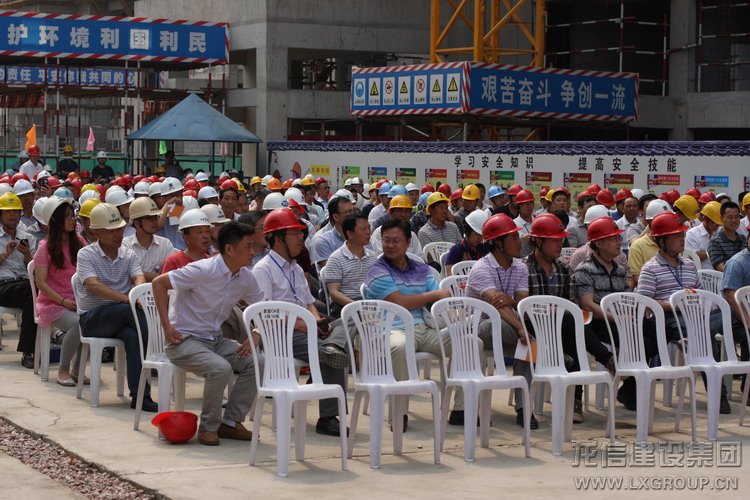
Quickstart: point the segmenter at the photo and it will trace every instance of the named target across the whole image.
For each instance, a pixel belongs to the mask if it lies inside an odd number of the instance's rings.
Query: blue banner
[[[583,76],[587,73],[604,74],[600,72],[574,72],[570,70],[563,70],[559,72],[550,72],[513,69],[500,69],[496,66],[471,67],[470,78],[470,108],[478,114],[492,114],[508,116],[536,116],[549,113],[560,118],[579,119],[606,117],[610,119],[626,121],[635,118],[637,109],[637,98],[638,86],[636,77],[590,76]]]
[[[227,25],[223,23],[184,21],[153,20],[138,18],[46,14],[0,11],[0,56],[66,58],[145,60],[163,60],[171,62],[197,62],[226,63],[228,58],[227,35]]]
[[[96,87],[105,86],[136,87],[136,74],[135,70],[99,69],[58,67],[33,67],[11,66],[0,66],[0,82],[8,85],[21,84],[76,85]]]

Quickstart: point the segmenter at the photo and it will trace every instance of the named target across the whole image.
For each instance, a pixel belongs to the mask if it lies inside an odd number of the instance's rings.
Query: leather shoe
[[[463,426],[465,422],[464,411],[462,410],[451,410],[448,421],[449,425],[459,426]],[[480,418],[481,417],[477,416],[477,426],[481,425],[480,424]]]
[[[151,412],[158,412],[158,404],[152,400],[150,396],[144,396],[142,404],[142,411]],[[132,409],[136,409],[137,397],[132,397],[131,400],[130,406]]]
[[[317,421],[316,428],[316,433],[318,434],[339,437],[340,435],[340,423],[337,417],[333,416],[328,417],[322,417]],[[347,427],[347,437],[349,434],[349,430]]]
[[[34,367],[34,354],[32,353],[23,353],[21,363],[23,367],[29,369],[33,369]]]
[[[523,410],[516,411],[516,423],[523,427],[524,425],[524,421]],[[530,417],[530,421],[529,428],[532,430],[538,429],[538,423],[535,417],[532,412]]]
[[[231,427],[222,423],[219,428],[217,432],[218,437],[222,438],[246,441],[252,440],[252,432],[246,429],[241,423],[237,422],[234,427]]]
[[[200,444],[211,446],[217,446],[221,443],[218,436],[218,432],[210,431],[199,430],[198,440]]]

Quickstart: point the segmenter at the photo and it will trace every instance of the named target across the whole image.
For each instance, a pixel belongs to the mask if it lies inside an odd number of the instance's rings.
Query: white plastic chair
[[[717,294],[721,294],[722,290],[721,289],[724,273],[716,270],[702,269],[698,268],[698,275],[700,279],[702,289]]]
[[[538,384],[549,383],[551,387],[552,407],[552,453],[559,456],[562,452],[563,441],[570,441],[572,436],[573,390],[576,385],[603,383],[607,385],[609,396],[607,432],[611,443],[614,443],[615,415],[612,376],[607,372],[593,372],[585,362],[581,364],[580,371],[568,372],[565,363],[561,337],[563,317],[565,313],[571,314],[575,323],[574,333],[578,360],[587,360],[583,328],[583,314],[579,307],[567,300],[559,297],[542,295],[527,297],[518,303],[518,312],[524,328],[524,334],[528,343],[530,338],[525,319],[529,319],[537,344],[537,352],[536,359],[531,361],[532,379],[532,393],[539,389]]]
[[[645,443],[653,428],[656,380],[661,379],[688,379],[690,386],[692,442],[696,442],[696,410],[695,383],[692,371],[689,366],[671,366],[667,352],[667,344],[664,326],[664,313],[660,304],[652,299],[636,293],[611,293],[603,298],[600,305],[604,313],[611,317],[616,327],[619,340],[619,351],[615,359],[616,373],[613,384],[616,388],[622,376],[633,376],[636,383],[637,405],[637,443]],[[645,352],[642,324],[648,310],[655,316],[658,352],[663,364],[658,367],[649,367]],[[678,432],[683,409],[683,398],[680,398],[675,413],[675,431]],[[610,322],[606,322],[612,346],[616,344]]]
[[[561,249],[561,253],[560,257],[563,262],[567,264],[570,260],[573,254],[578,249],[575,247],[564,247]]]
[[[452,267],[451,274],[455,276],[464,275],[468,276],[471,269],[476,262],[476,260],[466,260],[457,263]]]
[[[439,258],[439,262],[441,270],[440,274],[442,278],[449,276],[447,272],[445,263],[449,252],[445,252],[441,254]]]
[[[134,422],[134,430],[138,430],[141,414],[146,381],[150,378],[150,370],[155,369],[158,374],[158,408],[159,412],[169,411],[171,406],[172,387],[174,389],[175,405],[178,411],[183,411],[185,406],[186,373],[167,358],[164,352],[165,342],[163,329],[153,295],[151,282],[133,287],[129,293],[129,301],[137,329],[142,360],[142,369],[140,374]],[[143,345],[141,329],[137,314],[138,303],[146,317],[148,331],[147,346]]]
[[[259,370],[259,358],[257,350],[252,349],[258,394],[256,402],[249,464],[255,465],[263,406],[267,397],[271,397],[277,411],[277,472],[280,477],[288,476],[290,438],[292,411],[294,406],[295,436],[295,452],[297,461],[304,460],[306,425],[307,401],[337,397],[340,417],[341,469],[347,470],[346,400],[343,388],[338,385],[323,383],[319,365],[317,335],[307,334],[309,364],[312,383],[299,385],[292,347],[294,327],[297,319],[304,321],[308,332],[317,332],[317,324],[311,312],[295,304],[276,301],[268,301],[251,305],[242,313],[247,336],[251,339],[251,324],[260,332],[264,353],[263,376]]]
[[[49,369],[50,349],[52,330],[52,326],[39,326],[39,318],[36,305],[37,294],[37,290],[34,277],[35,265],[33,260],[27,264],[27,271],[31,288],[33,300],[34,320],[37,325],[37,333],[35,345],[34,372],[37,375],[41,370],[41,381],[48,381],[49,377]]]
[[[722,316],[722,330],[727,345],[735,346],[731,326],[731,308],[724,298],[709,291],[688,289],[675,292],[670,297],[670,304],[675,314],[681,314],[685,321],[685,332],[679,321],[677,322],[680,336],[683,340],[687,338],[686,363],[695,372],[704,372],[706,376],[708,428],[708,440],[715,441],[717,437],[722,379],[724,375],[745,374],[750,375],[750,362],[737,361],[736,352],[732,349],[727,349],[727,360],[718,362],[714,359],[711,339],[710,316],[713,308],[718,307]],[[745,385],[741,402],[740,421],[742,426],[750,383]]]
[[[447,242],[431,242],[423,247],[424,262],[428,263],[433,262],[440,263],[440,255],[449,251],[453,245],[453,243]]]
[[[124,342],[118,339],[109,338],[85,337],[81,329],[81,339],[82,347],[79,364],[76,398],[81,400],[84,384],[86,360],[90,353],[91,376],[90,389],[90,406],[95,407],[99,406],[99,397],[101,378],[101,360],[103,348],[113,347],[115,351],[116,389],[117,396],[124,396],[124,383],[126,374],[125,351]],[[81,299],[76,292],[77,273],[71,277],[71,282],[77,303]]]
[[[14,308],[10,307],[0,306],[0,351],[3,346],[2,342],[4,333],[4,325],[5,323],[2,316],[7,314],[15,317],[16,322],[20,328],[22,312],[21,308]]]
[[[446,289],[450,290],[452,297],[464,297],[466,285],[468,281],[468,275],[452,275],[445,278],[441,281],[439,285],[440,289]]]
[[[701,260],[695,252],[691,250],[687,249],[685,249],[681,255],[683,258],[687,258],[691,260],[695,266],[697,270],[701,270],[702,265]]]
[[[318,267],[318,263],[315,263],[316,271],[317,271],[319,280],[323,291],[326,308],[326,311],[329,316],[331,315],[331,299],[327,287],[327,283],[325,277],[325,266],[321,268]]]
[[[497,328],[493,328],[493,352],[496,359],[502,359],[502,343],[499,326],[501,322],[499,314],[496,309],[486,302],[474,298],[461,297],[441,299],[431,307],[433,316],[442,318],[446,323],[451,342],[450,368],[444,368],[445,372],[443,378],[445,385],[442,401],[442,411],[441,426],[442,430],[441,449],[445,434],[452,391],[456,387],[462,388],[464,395],[464,436],[465,460],[472,463],[475,459],[476,441],[476,428],[474,424],[479,413],[480,421],[480,445],[485,448],[489,446],[489,432],[492,390],[520,388],[523,392],[525,408],[529,408],[529,389],[525,378],[521,376],[508,376],[505,370],[500,370],[494,375],[484,375],[479,346],[479,325],[484,314]],[[525,446],[525,456],[530,458],[530,412],[525,412],[522,442]],[[444,367],[448,367],[448,359],[442,342],[441,349]]]
[[[360,406],[363,397],[366,393],[372,401],[370,423],[370,468],[381,468],[382,428],[386,398],[390,396],[397,403],[393,412],[393,440],[394,454],[400,455],[402,451],[403,431],[403,416],[405,412],[405,398],[412,394],[429,393],[432,397],[434,434],[434,463],[440,464],[440,449],[439,392],[437,384],[431,380],[419,380],[414,344],[414,329],[413,318],[409,311],[395,304],[378,300],[364,300],[348,304],[342,311],[341,317],[344,325],[352,323],[359,334],[359,341],[361,361],[359,368],[354,374],[354,399],[350,422],[351,434],[348,444],[348,458],[352,457]],[[398,381],[394,378],[390,346],[390,334],[396,317],[403,321],[406,340],[406,360],[409,380]],[[354,347],[351,333],[347,327],[347,341],[353,366],[355,366]]]

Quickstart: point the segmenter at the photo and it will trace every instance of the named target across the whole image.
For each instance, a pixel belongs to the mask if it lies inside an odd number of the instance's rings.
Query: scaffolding
[[[750,90],[750,68],[750,50],[750,31],[747,31],[747,21],[750,17],[750,2],[725,0],[699,0],[697,16],[696,92],[718,91]],[[737,86],[742,81],[745,86]]]
[[[641,85],[641,94],[644,88],[643,84],[651,84],[658,94],[663,96],[667,95],[669,48],[668,50],[669,30],[669,20],[666,8],[659,21],[647,20],[640,19],[637,15],[626,15],[625,0],[620,0],[617,14],[609,17],[572,22],[550,23],[546,25],[547,38],[552,38],[552,34],[558,30],[566,30],[570,33],[574,30],[583,30],[594,27],[611,26],[613,32],[616,36],[604,41],[604,45],[582,47],[574,49],[550,50],[545,53],[544,66],[553,67],[570,67],[574,66],[578,69],[607,70],[622,72],[638,72]],[[642,47],[635,43],[627,43],[626,38],[628,27],[637,26],[656,30],[661,39],[661,47]],[[617,64],[613,67],[602,66],[602,60],[597,60],[597,67],[583,68],[577,64],[570,64],[570,56],[583,54],[616,54]],[[630,65],[625,62],[625,57],[629,54],[654,58],[660,63],[653,66],[661,68],[657,74],[644,74],[644,66],[636,64]],[[568,41],[572,38],[570,34],[564,38]]]

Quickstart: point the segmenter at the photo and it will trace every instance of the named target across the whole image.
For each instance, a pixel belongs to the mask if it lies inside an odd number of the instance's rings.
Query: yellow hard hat
[[[97,192],[98,195],[99,191],[96,185],[91,183],[88,183],[81,187],[81,193],[83,193],[87,191],[92,190]]]
[[[699,209],[698,202],[693,196],[687,195],[682,195],[675,201],[674,206],[680,210],[689,220],[695,220]]]
[[[552,199],[556,191],[556,189],[550,189],[547,193],[545,197],[545,198],[548,202],[552,202]]]
[[[166,173],[166,166],[162,165],[156,167],[155,172],[157,174],[162,174]]]
[[[83,217],[90,218],[93,207],[101,203],[99,199],[95,198],[91,198],[84,201],[79,210],[79,216]]]
[[[746,206],[750,205],[750,192],[749,192],[747,193],[746,193],[742,200],[741,204],[741,208],[744,212]]]
[[[249,184],[251,187],[256,184],[260,184],[262,182],[262,178],[258,176],[256,176],[252,178]]]
[[[22,210],[23,208],[22,203],[20,199],[17,195],[12,192],[8,192],[0,196],[0,210]]]
[[[247,192],[247,188],[245,186],[239,179],[234,178],[231,180],[234,180],[237,185],[239,194],[245,193]]]
[[[300,184],[303,186],[315,186],[316,184],[314,178],[305,176],[301,181]]]
[[[472,184],[467,186],[463,189],[462,198],[466,200],[480,200],[480,189],[476,185]]]
[[[440,202],[444,202],[448,203],[449,199],[441,192],[437,191],[432,193],[427,199],[425,209],[428,214],[430,214],[430,209],[432,205]]]
[[[390,202],[388,210],[403,208],[411,210],[413,207],[412,203],[408,196],[402,195],[396,195]]]
[[[74,152],[74,148],[71,145],[67,144],[66,144],[63,149],[63,152],[66,153],[70,153]]]
[[[705,204],[700,213],[707,217],[716,224],[721,225],[722,223],[721,217],[720,213],[721,205],[718,201],[712,201]]]

